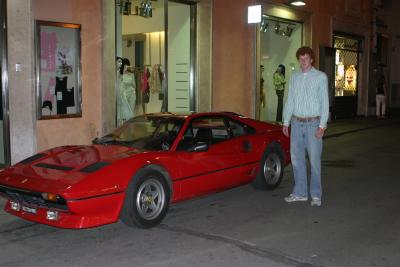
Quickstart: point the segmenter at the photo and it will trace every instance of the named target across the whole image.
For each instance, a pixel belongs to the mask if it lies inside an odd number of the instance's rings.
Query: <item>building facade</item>
[[[231,0],[154,1],[64,0],[1,0],[2,18],[6,26],[1,35],[3,135],[2,146],[3,164],[11,164],[37,152],[55,146],[74,144],[89,144],[91,140],[108,132],[130,117],[148,112],[169,111],[231,111],[262,120],[280,121],[280,113],[288,90],[286,82],[298,67],[294,53],[300,45],[310,45],[316,52],[315,65],[326,72],[330,79],[331,113],[336,117],[366,116],[373,113],[374,82],[371,78],[371,66],[377,47],[376,31],[371,25],[375,1],[363,0],[308,0],[304,7],[292,7],[287,0],[273,1],[235,0],[233,5]],[[262,5],[262,23],[247,24],[247,7],[256,4]],[[274,72],[284,66],[284,77],[279,86]],[[390,63],[386,62],[388,72]]]

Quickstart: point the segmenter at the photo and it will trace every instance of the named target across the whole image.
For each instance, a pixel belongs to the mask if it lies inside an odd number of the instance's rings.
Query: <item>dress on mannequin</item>
[[[136,93],[135,89],[136,87],[135,78],[132,67],[127,66],[125,71],[121,76],[119,87],[119,106],[120,104],[118,118],[119,124],[121,124],[134,116],[136,97]]]

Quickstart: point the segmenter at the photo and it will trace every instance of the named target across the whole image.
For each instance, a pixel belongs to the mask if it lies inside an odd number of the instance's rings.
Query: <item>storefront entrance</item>
[[[259,110],[259,119],[265,121],[271,121],[281,123],[283,120],[283,106],[287,97],[289,82],[293,71],[298,70],[298,66],[295,54],[298,48],[302,45],[303,29],[302,23],[271,16],[263,15],[263,19],[260,28],[260,82],[259,101],[257,101],[257,106]]]
[[[333,46],[335,50],[335,62],[334,91],[333,95],[334,95],[332,111],[333,118],[341,118],[352,117],[357,114],[357,102],[359,78],[359,56],[361,44],[361,40],[351,36],[336,34],[333,37]]]

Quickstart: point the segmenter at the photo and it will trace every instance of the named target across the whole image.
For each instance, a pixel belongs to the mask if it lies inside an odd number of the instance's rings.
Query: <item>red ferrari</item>
[[[82,146],[64,146],[51,149],[32,156],[0,172],[0,194],[7,199],[5,210],[13,215],[32,221],[62,228],[85,228],[98,226],[115,222],[119,219],[127,225],[145,228],[157,225],[165,216],[170,204],[246,184],[253,183],[257,189],[272,190],[281,184],[284,166],[289,163],[289,139],[282,134],[281,126],[259,121],[228,112],[212,113],[182,114],[163,113],[149,114],[132,118],[110,134],[94,140],[92,145]]]

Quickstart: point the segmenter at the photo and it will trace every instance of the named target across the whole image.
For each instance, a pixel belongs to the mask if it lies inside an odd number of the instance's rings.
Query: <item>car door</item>
[[[228,118],[226,123],[229,131],[232,137],[232,141],[238,149],[237,148],[238,157],[241,161],[240,160],[241,171],[241,175],[239,178],[239,184],[247,183],[254,179],[257,171],[257,167],[260,159],[257,150],[261,144],[255,140],[254,136],[255,132],[255,129],[241,122],[231,118]]]
[[[180,177],[176,177],[175,182],[179,183],[181,189],[180,194],[181,198],[185,199],[203,194],[221,190],[237,185],[242,174],[242,169],[241,162],[243,161],[241,152],[243,149],[243,145],[235,140],[231,135],[224,116],[214,116],[212,117],[202,117],[193,119],[187,129],[181,141],[178,146],[176,155],[180,166]],[[207,151],[191,151],[194,145],[199,144],[200,141],[208,146]]]

